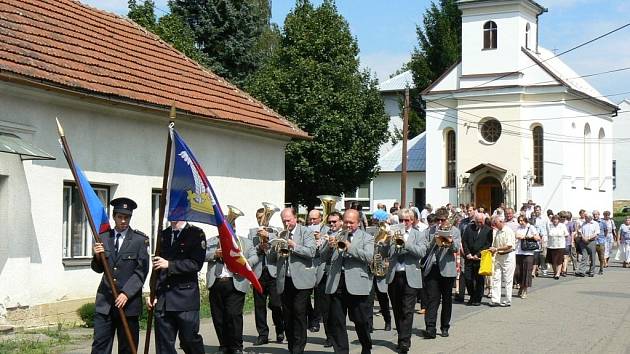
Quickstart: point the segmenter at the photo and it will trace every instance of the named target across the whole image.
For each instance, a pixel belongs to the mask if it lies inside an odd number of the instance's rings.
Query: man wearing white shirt
[[[583,277],[587,274],[590,278],[594,276],[595,265],[594,258],[596,253],[595,248],[595,241],[600,232],[600,228],[598,223],[594,222],[591,214],[584,213],[585,221],[581,228],[581,239],[575,243],[579,242],[582,257],[580,261],[579,268],[575,275],[579,277]]]
[[[500,216],[494,216],[492,220],[493,225],[496,229],[496,235],[494,235],[492,245],[489,249],[494,256],[494,270],[492,278],[491,301],[489,306],[511,306],[512,290],[512,284],[516,262],[515,253],[515,235],[512,229],[506,226]],[[501,296],[502,282],[506,290],[506,300],[501,303]]]

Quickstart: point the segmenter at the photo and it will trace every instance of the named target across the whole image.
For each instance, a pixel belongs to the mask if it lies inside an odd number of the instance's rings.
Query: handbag
[[[492,253],[488,250],[482,250],[481,253],[481,257],[480,266],[478,274],[481,276],[492,276],[493,270],[493,257]]]
[[[525,238],[521,240],[521,250],[526,251],[534,251],[538,249],[539,249],[539,245],[537,241],[532,238]],[[530,225],[527,229],[525,237],[526,236],[527,237],[529,230],[531,226]]]

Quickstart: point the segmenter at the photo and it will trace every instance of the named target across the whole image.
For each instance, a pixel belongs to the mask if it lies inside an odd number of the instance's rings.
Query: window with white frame
[[[159,212],[160,204],[161,190],[157,189],[152,189],[152,198],[151,202],[152,210],[152,226],[150,240],[151,238],[151,254],[155,254],[156,236],[159,224]]]
[[[495,22],[491,21],[487,21],[483,27],[483,49],[497,49],[497,26]]]
[[[82,204],[78,190],[75,183],[71,182],[65,182],[63,189],[63,207],[62,258],[85,258],[92,257],[92,247],[93,237],[87,217]],[[104,207],[107,206],[110,200],[110,191],[108,186],[98,185],[91,185]]]
[[[352,202],[356,201],[360,203],[364,210],[369,210],[370,206],[370,184],[369,182],[359,186],[354,192],[344,193],[344,198],[345,202]]]

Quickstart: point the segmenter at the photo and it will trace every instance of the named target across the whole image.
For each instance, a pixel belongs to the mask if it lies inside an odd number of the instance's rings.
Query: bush
[[[86,327],[91,328],[94,326],[95,307],[95,303],[91,302],[83,305],[77,310],[77,312],[80,317],[85,323]]]

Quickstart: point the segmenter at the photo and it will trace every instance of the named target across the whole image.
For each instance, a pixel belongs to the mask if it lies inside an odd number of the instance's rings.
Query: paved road
[[[471,307],[455,303],[450,337],[427,340],[420,337],[420,329],[424,328],[423,316],[415,315],[411,353],[481,353],[630,353],[630,269],[624,269],[614,262],[602,277],[586,278],[569,277],[558,280],[551,278],[536,278],[527,299],[514,298],[511,308]],[[287,353],[286,344],[271,344],[260,347],[253,346],[256,334],[253,315],[247,315],[245,319],[244,340],[245,351],[251,353]],[[382,330],[384,324],[381,317],[375,317],[375,330],[372,337],[374,346],[373,353],[395,354],[396,331],[386,332]],[[218,343],[210,319],[204,319],[201,326],[207,353],[216,353]],[[332,348],[323,348],[323,328],[321,333],[309,333],[306,353],[312,354],[333,352]],[[360,347],[350,321],[348,327],[352,353],[360,353]],[[88,349],[76,349],[69,353],[88,353]],[[85,343],[85,348],[89,348],[89,343]]]

